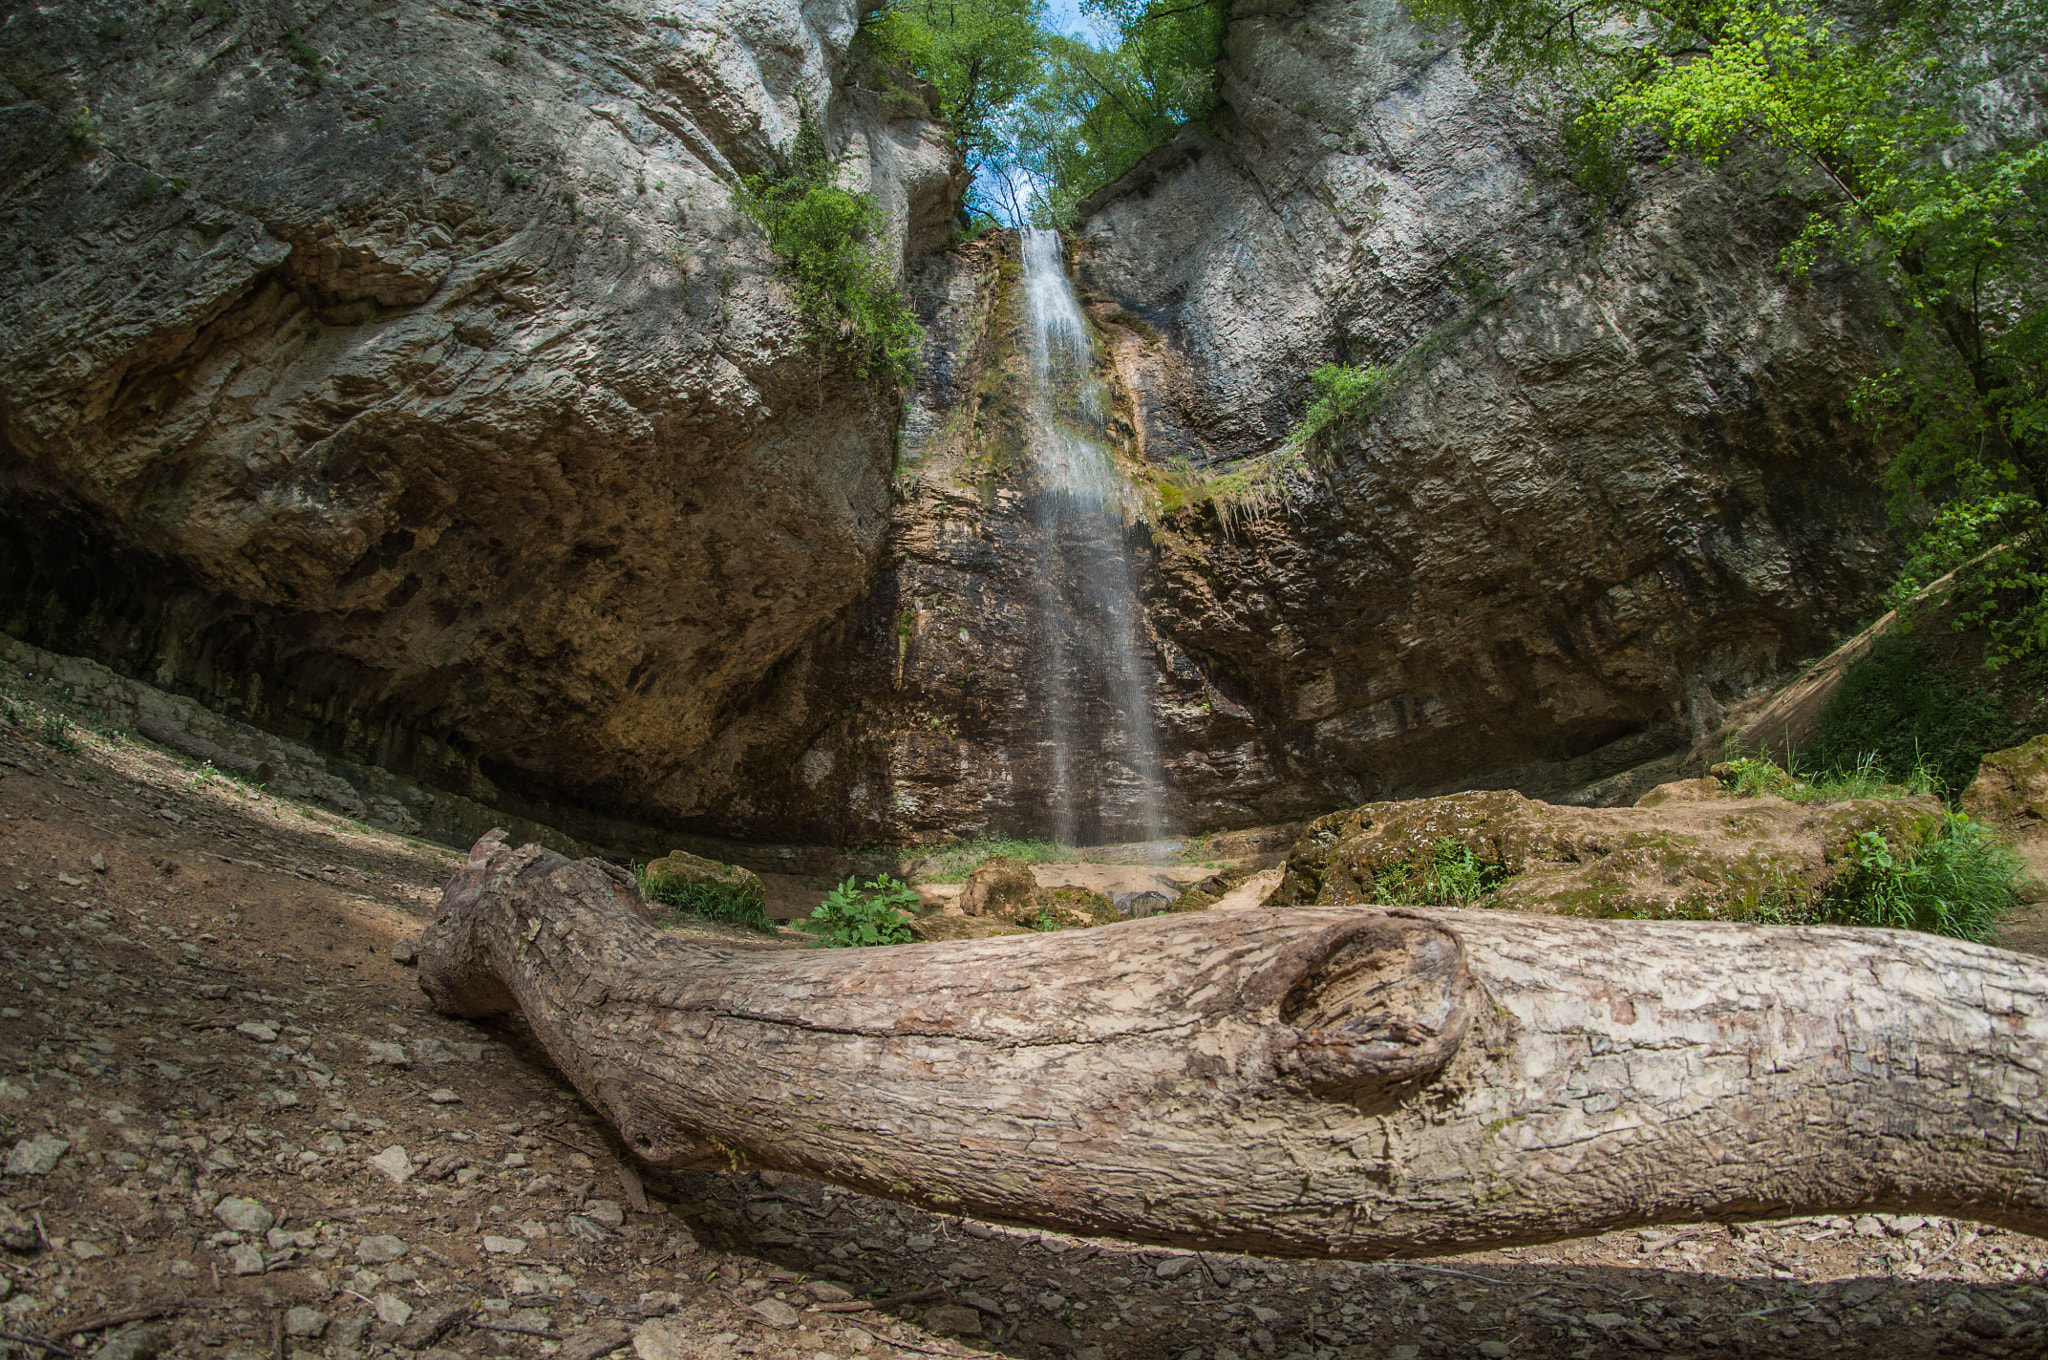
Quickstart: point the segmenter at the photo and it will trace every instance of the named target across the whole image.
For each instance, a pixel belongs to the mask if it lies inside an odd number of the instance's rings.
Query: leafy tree
[[[1043,225],[1066,225],[1079,201],[1130,168],[1142,155],[1170,138],[1185,122],[1208,115],[1215,103],[1214,72],[1226,20],[1226,0],[1084,0],[1083,9],[1106,18],[1118,37],[1114,45],[1099,49],[1067,35],[1047,34],[1045,80],[1015,111],[1014,128],[1018,164],[1038,187],[1032,215]]]
[[[980,184],[1003,183],[1016,155],[1010,132],[1011,111],[1044,81],[1044,0],[891,0],[868,16],[863,32],[872,64],[895,65],[930,83],[938,92],[941,114],[952,130],[968,170]],[[986,214],[990,205],[969,203]]]
[[[1566,137],[1595,168],[1621,163],[1615,152],[1644,131],[1662,137],[1672,152],[1711,162],[1751,145],[1805,174],[1810,220],[1782,263],[1797,276],[1826,260],[1873,267],[1892,285],[1894,360],[1857,393],[1858,413],[1899,441],[1888,475],[1896,522],[1909,546],[1900,595],[1959,565],[1975,601],[1968,617],[1989,629],[1991,665],[2048,648],[2048,329],[2042,305],[2048,290],[2048,154],[2038,133],[2040,76],[2048,43],[2048,0],[1651,0],[1414,0],[1424,20],[1462,24],[1468,56],[1510,80],[1536,76],[1565,87],[1577,104]]]

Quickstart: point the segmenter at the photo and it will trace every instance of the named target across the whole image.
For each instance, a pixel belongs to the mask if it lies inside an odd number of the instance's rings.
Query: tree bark
[[[497,831],[477,842],[421,945],[420,982],[439,1010],[473,1018],[520,1010],[559,1067],[643,1159],[660,1166],[772,1167],[949,1212],[1135,1241],[1276,1255],[1386,1259],[1541,1242],[1647,1223],[1871,1210],[1947,1213],[2041,1235],[2048,1229],[2048,966],[2033,958],[1936,936],[1878,930],[1571,919],[1445,908],[1257,908],[1166,916],[1059,934],[841,951],[766,950],[682,940],[653,927],[629,875],[592,859],[573,863],[536,845],[510,850]]]

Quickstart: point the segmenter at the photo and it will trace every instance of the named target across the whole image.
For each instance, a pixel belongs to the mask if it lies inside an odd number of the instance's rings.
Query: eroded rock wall
[[[1071,247],[1123,399],[1124,451],[1134,479],[1172,484],[1181,509],[1149,515],[1129,545],[1143,581],[1158,675],[1151,706],[1167,762],[1169,816],[1186,830],[1287,820],[1367,800],[1490,786],[1555,797],[1687,746],[1738,700],[1773,682],[1867,616],[1890,567],[1870,436],[1848,415],[1847,396],[1884,346],[1874,285],[1846,271],[1793,281],[1777,260],[1803,224],[1802,186],[1743,162],[1712,173],[1645,154],[1620,198],[1604,204],[1568,179],[1556,111],[1475,80],[1446,37],[1417,29],[1398,0],[1324,0],[1307,6],[1239,3],[1227,37],[1222,109],[1096,197]],[[878,586],[734,734],[751,733],[745,814],[750,825],[860,840],[1049,828],[1045,717],[1031,670],[1045,651],[1031,603],[1031,532],[1013,465],[1017,344],[1004,336],[999,249],[954,301],[976,339],[937,355],[948,384],[907,426],[905,486]],[[1219,514],[1207,491],[1277,450],[1311,398],[1310,372],[1329,362],[1395,365],[1399,375],[1369,426],[1348,430],[1276,510],[1247,522]],[[1136,834],[1129,786],[1111,781],[1085,821],[1100,839]],[[1100,685],[1085,706],[1105,766],[1121,760],[1111,696]]]
[[[961,184],[949,141],[921,107],[888,104],[847,81],[857,4],[655,0],[523,5],[347,0],[325,6],[76,4],[14,7],[0,23],[0,137],[7,173],[0,222],[0,627],[37,645],[87,655],[343,757],[419,774],[459,793],[548,816],[553,800],[676,820],[716,813],[688,802],[693,770],[739,697],[865,589],[886,529],[898,402],[893,390],[818,361],[760,232],[731,208],[730,188],[789,148],[806,113],[819,117],[851,183],[875,192],[889,250],[911,259],[943,240]]]

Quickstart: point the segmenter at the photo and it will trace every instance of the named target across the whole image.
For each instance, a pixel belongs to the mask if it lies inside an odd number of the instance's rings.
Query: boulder
[[[1580,916],[1753,919],[1815,903],[1856,870],[1850,851],[1863,832],[1877,831],[1895,848],[1910,849],[1924,843],[1940,827],[1941,805],[1927,796],[1797,803],[1782,798],[1705,796],[1697,787],[1649,807],[1587,808],[1550,805],[1504,789],[1366,805],[1316,820],[1298,842],[1272,906],[1420,902],[1441,905],[1477,905]]]
[[[733,890],[736,894],[750,896],[757,901],[765,900],[763,884],[756,874],[745,868],[726,864],[681,850],[676,850],[647,864],[643,871],[650,890],[657,890],[668,885],[711,884]]]
[[[2037,830],[2048,817],[2048,735],[2040,735],[2019,746],[1984,755],[1976,776],[1961,795],[1960,806],[1974,818],[2017,834]]]

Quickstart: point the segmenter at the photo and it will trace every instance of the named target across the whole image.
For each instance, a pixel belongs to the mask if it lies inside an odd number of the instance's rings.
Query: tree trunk
[[[572,863],[536,845],[510,850],[497,831],[477,842],[421,945],[421,985],[442,1012],[476,1018],[520,1009],[556,1063],[645,1160],[662,1166],[773,1167],[949,1212],[1154,1243],[1276,1255],[1387,1258],[1540,1242],[1654,1222],[1870,1210],[1943,1212],[2039,1234],[2048,1229],[2048,967],[2033,958],[1935,936],[1878,930],[1565,919],[1480,911],[1367,908],[1248,909],[1167,916],[1060,934],[842,951],[765,950],[681,940],[652,927],[629,875],[593,860]]]

